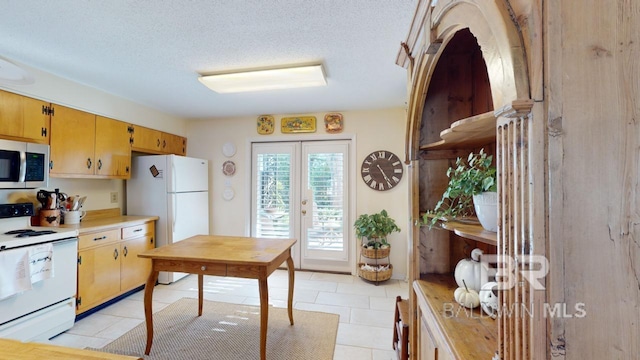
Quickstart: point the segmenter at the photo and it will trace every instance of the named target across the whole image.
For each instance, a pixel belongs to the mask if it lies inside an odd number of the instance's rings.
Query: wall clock
[[[389,151],[383,150],[379,150],[371,153],[363,160],[361,168],[361,175],[364,182],[371,188],[378,191],[385,191],[393,188],[399,183],[403,175],[403,165],[401,160],[396,155]]]

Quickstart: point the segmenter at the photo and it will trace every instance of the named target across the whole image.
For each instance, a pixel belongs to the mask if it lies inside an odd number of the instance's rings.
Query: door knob
[[[302,203],[302,205],[306,205],[307,204],[307,200],[303,200]]]
[[[306,215],[306,210],[302,210],[302,214],[305,215]]]

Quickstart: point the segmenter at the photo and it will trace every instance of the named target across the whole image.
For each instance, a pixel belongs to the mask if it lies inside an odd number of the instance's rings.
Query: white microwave
[[[48,186],[49,172],[49,145],[38,144],[7,140],[0,140],[0,189],[12,189],[39,188]]]

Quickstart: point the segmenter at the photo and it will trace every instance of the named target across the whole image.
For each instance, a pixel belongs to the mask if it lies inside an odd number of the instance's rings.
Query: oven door
[[[17,142],[5,140],[0,140],[0,188],[25,188],[24,177],[24,167],[25,159],[26,143]]]
[[[77,238],[70,238],[53,242],[53,277],[34,283],[32,289],[15,295],[0,301],[0,333],[11,321],[63,301],[70,298],[75,297],[76,291],[77,267]],[[71,310],[75,313],[75,308]]]

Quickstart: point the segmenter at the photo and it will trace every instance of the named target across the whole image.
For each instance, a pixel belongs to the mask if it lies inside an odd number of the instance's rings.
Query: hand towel
[[[11,296],[31,289],[32,285],[30,277],[29,250],[25,248],[24,248],[5,251],[0,251],[0,300]]]
[[[54,277],[53,260],[53,245],[50,243],[46,243],[29,247],[30,282],[33,284],[40,281]]]

